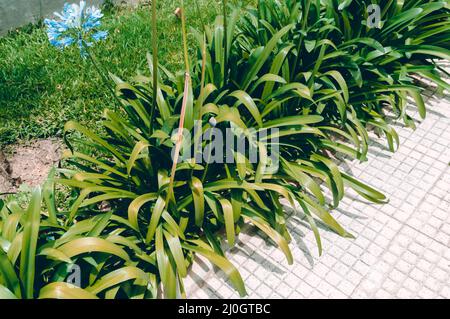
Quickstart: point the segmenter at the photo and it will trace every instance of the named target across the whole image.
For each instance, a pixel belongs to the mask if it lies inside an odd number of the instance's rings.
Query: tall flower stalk
[[[225,47],[224,54],[224,78],[225,76],[224,82],[226,82],[228,77],[228,49],[229,51],[228,44],[228,40],[227,21],[227,0],[223,0],[223,14],[224,34],[224,49]]]
[[[92,51],[86,46],[85,49],[86,54],[89,59],[93,65],[95,69],[102,79],[105,86],[118,103],[120,104],[120,102],[116,95],[104,70],[102,70],[102,66],[101,65]]]
[[[153,67],[152,100],[152,105],[150,117],[150,128],[149,126],[150,136],[152,133],[152,127],[156,106],[157,108],[157,96],[158,74],[158,53],[157,20],[157,0],[152,0],[152,37],[153,57],[152,55]]]
[[[181,0],[181,14],[182,36],[184,52],[185,68],[185,78],[183,98],[178,131],[175,148],[175,153],[173,158],[173,162],[172,166],[166,203],[170,203],[169,202],[173,195],[173,184],[174,184],[177,165],[179,154],[183,139],[183,131],[186,112],[189,95],[190,91],[189,89],[191,85],[190,66],[189,61],[187,41],[186,23],[184,2],[185,1]]]

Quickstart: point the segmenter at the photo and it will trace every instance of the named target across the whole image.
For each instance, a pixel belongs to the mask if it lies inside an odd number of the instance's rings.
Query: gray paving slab
[[[367,162],[353,161],[344,168],[366,183],[382,190],[391,199],[386,205],[375,205],[365,201],[350,190],[340,206],[334,213],[336,219],[357,237],[353,240],[342,238],[329,231],[321,231],[324,253],[319,257],[313,235],[299,213],[291,210],[288,222],[293,239],[291,246],[295,263],[289,267],[280,251],[269,242],[255,235],[256,230],[249,228],[240,234],[237,246],[226,253],[239,270],[246,284],[249,298],[450,298],[450,96],[437,94],[434,89],[428,89],[426,102],[429,112],[425,120],[417,122],[416,131],[397,125],[396,129],[400,137],[400,148],[393,154],[387,151],[384,140],[374,137]],[[213,267],[205,260],[198,258],[199,262],[192,269],[186,283],[188,298],[235,298],[239,297],[221,272]],[[419,119],[415,107],[411,106],[409,111],[415,119]]]

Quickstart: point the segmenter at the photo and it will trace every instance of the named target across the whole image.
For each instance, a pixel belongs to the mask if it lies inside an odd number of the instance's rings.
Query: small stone
[[[213,117],[212,116],[209,120],[209,124],[213,127],[215,127],[217,124],[217,120]]]

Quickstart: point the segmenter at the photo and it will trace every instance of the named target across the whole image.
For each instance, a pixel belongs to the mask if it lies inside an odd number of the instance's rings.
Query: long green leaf
[[[41,205],[42,197],[40,188],[38,187],[33,192],[30,204],[27,212],[24,226],[20,264],[20,276],[24,289],[24,297],[31,300],[34,296],[34,282],[36,274],[36,259],[35,261],[37,244],[39,233],[40,223]]]

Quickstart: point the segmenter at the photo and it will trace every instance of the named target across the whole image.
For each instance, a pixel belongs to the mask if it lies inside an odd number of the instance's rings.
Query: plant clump
[[[288,203],[302,211],[322,253],[319,224],[344,237],[354,237],[332,216],[332,209],[338,207],[348,187],[372,203],[381,204],[387,200],[383,194],[346,173],[337,165],[336,157],[366,161],[370,130],[385,136],[390,150],[394,152],[399,142],[397,133],[387,120],[388,111],[411,128],[415,123],[406,111],[408,99],[414,100],[421,116],[425,118],[426,110],[415,75],[429,79],[445,90],[450,86],[440,78],[438,59],[450,60],[449,9],[444,1],[380,1],[379,23],[373,24],[368,8],[373,1],[364,0],[342,1],[282,1],[260,0],[256,7],[224,6],[224,12],[213,23],[191,31],[197,42],[198,56],[192,62],[188,54],[186,24],[182,0],[180,15],[185,63],[184,71],[173,73],[157,62],[157,46],[148,56],[148,73],[138,75],[128,83],[112,75],[115,95],[122,111],[104,110],[104,134],[97,134],[72,121],[65,125],[65,140],[68,146],[64,168],[52,173],[42,190],[35,190],[29,209],[25,210],[6,202],[1,206],[0,293],[7,297],[30,298],[157,298],[160,285],[166,298],[186,297],[183,282],[195,254],[199,254],[224,271],[241,296],[246,294],[245,285],[238,271],[227,258],[222,244],[234,245],[242,227],[248,223],[262,231],[284,254],[289,265],[293,260],[283,204]],[[217,156],[213,134],[226,134],[227,130],[244,139],[245,151],[232,149],[230,161],[225,159],[226,153]],[[68,210],[60,210],[55,202],[54,184],[69,186],[76,195]],[[80,275],[77,284],[68,281],[78,269]],[[156,19],[156,6],[153,2],[153,23]],[[275,160],[277,170],[268,169]],[[331,198],[325,196],[324,188],[329,190]],[[253,139],[254,133],[264,138]],[[198,162],[199,148],[203,153]]]

